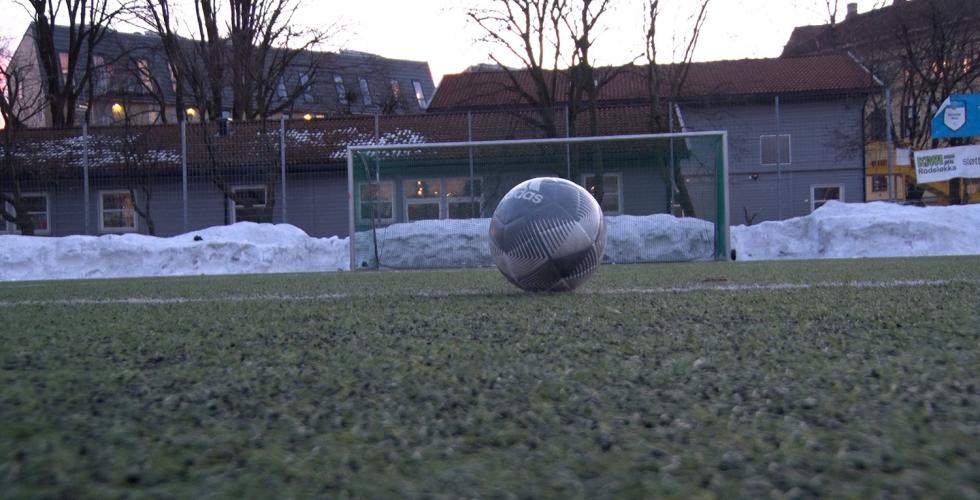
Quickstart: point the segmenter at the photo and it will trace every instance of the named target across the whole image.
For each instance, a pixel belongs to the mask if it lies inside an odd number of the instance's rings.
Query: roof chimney
[[[847,11],[845,19],[850,19],[858,14],[858,3],[848,3],[846,7],[847,7]]]

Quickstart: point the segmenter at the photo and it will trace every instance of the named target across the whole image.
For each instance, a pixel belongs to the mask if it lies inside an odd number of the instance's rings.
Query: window
[[[347,93],[343,78],[341,75],[334,75],[334,79],[335,89],[337,93],[337,97],[338,103],[347,105],[348,103]]]
[[[418,179],[416,180],[407,180],[404,184],[404,189],[406,204],[406,220],[411,221],[433,219],[437,219],[441,218],[440,200],[441,186],[440,179]]]
[[[21,206],[25,208],[28,215],[33,222],[35,235],[43,235],[50,234],[49,213],[49,199],[47,194],[43,193],[25,193],[21,195],[20,202]],[[0,234],[8,233],[14,233],[18,230],[15,223],[5,221],[0,218]],[[6,204],[7,210],[12,214],[16,215],[16,211],[11,204]]]
[[[359,80],[359,86],[362,97],[362,101],[364,106],[370,106],[374,103],[370,94],[369,84],[366,78],[362,77]]]
[[[168,69],[171,82],[171,87],[173,92],[176,93],[178,84],[176,75],[174,72],[174,66],[168,64]]]
[[[284,77],[279,77],[276,87],[276,93],[279,98],[285,98],[287,95],[286,87]]]
[[[154,88],[152,75],[147,59],[137,59],[137,71],[142,87],[148,91],[152,91]]]
[[[886,175],[872,175],[872,192],[879,193],[888,191],[888,180]]]
[[[61,67],[61,71],[63,79],[63,81],[67,81],[69,70],[69,54],[66,52],[59,52],[59,62]]]
[[[620,214],[622,210],[621,203],[621,174],[617,173],[603,174],[602,192],[603,191],[601,206],[604,215],[615,215]],[[583,185],[594,197],[598,189],[595,175],[589,174],[583,175]]]
[[[392,97],[396,100],[400,99],[401,96],[400,85],[397,79],[391,79],[389,83],[390,85],[390,89]]]
[[[420,109],[424,110],[427,108],[427,104],[423,89],[421,84],[422,83],[416,80],[412,81],[414,87],[415,95],[417,101]]]
[[[447,217],[451,219],[460,219],[477,218],[481,216],[482,194],[482,179],[476,178],[472,179],[466,178],[451,178],[445,180],[446,191]]]
[[[311,92],[311,87],[309,74],[306,72],[299,72],[299,82],[302,88],[303,94],[303,99],[308,102],[313,101],[313,96]]]
[[[386,224],[394,222],[393,204],[394,196],[394,183],[390,181],[384,181],[373,183],[364,183],[360,184],[358,189],[359,195],[358,217],[362,223],[370,223],[374,222],[382,224]]]
[[[104,57],[100,55],[93,55],[93,91],[98,94],[103,94],[108,90],[109,70],[108,66],[105,63]]]
[[[133,194],[128,190],[100,191],[99,206],[100,215],[99,224],[99,232],[131,232],[137,230],[137,221]]]
[[[476,178],[457,177],[453,178],[412,179],[404,181],[405,212],[407,221],[447,218],[455,218],[460,219],[480,217],[482,204],[482,179]]]
[[[843,200],[843,185],[824,185],[822,186],[811,186],[811,211],[818,209],[828,201],[833,200]]]
[[[760,136],[760,163],[763,165],[791,164],[791,142],[789,134],[780,134],[778,137],[778,158],[777,155],[777,135],[764,135]]]
[[[261,223],[265,223],[272,222],[271,211],[267,210],[267,191],[265,186],[261,185],[255,186],[240,186],[232,188],[232,198],[230,202],[232,205],[232,222],[238,222],[247,221]]]

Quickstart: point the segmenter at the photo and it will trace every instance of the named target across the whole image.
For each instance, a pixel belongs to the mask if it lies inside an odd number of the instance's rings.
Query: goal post
[[[498,202],[513,186],[533,177],[561,177],[587,188],[602,206],[609,228],[605,261],[614,263],[725,260],[729,259],[729,189],[727,132],[721,131],[467,142],[360,145],[347,147],[348,215],[351,269],[374,268],[468,267],[492,265],[487,238],[488,222]]]

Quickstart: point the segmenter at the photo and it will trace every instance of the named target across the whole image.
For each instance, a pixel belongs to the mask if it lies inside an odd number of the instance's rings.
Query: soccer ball
[[[536,178],[521,183],[509,191],[494,211],[490,225],[490,249],[498,268],[509,281],[527,291],[570,291],[587,281],[601,262],[606,242],[606,225],[600,207],[594,198],[582,187],[561,178]]]

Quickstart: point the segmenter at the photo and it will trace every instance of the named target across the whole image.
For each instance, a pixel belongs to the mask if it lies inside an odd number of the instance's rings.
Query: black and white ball
[[[558,178],[536,178],[521,183],[509,191],[494,211],[490,225],[490,249],[498,268],[509,281],[527,291],[571,291],[589,279],[601,262],[606,242],[606,227],[601,208],[593,197],[583,188],[569,181]]]

